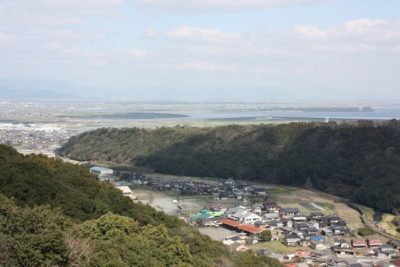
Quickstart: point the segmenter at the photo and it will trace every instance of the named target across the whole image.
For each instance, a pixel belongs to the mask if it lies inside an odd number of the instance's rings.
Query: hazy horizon
[[[70,97],[107,99],[111,98],[144,101],[231,101],[236,102],[300,100],[387,100],[400,99],[400,77],[397,73],[400,68],[400,2],[395,0],[376,1],[370,0],[283,0],[182,1],[178,0],[43,0],[37,1],[3,0],[0,4],[0,89],[1,95],[13,94],[39,96],[49,94],[55,98]]]

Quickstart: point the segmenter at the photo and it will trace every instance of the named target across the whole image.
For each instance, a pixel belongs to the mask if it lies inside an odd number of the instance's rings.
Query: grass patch
[[[271,242],[263,242],[255,244],[251,246],[251,249],[256,250],[254,251],[261,249],[268,249],[276,253],[283,254],[291,254],[297,252],[295,251],[304,247],[288,247],[284,245],[281,241],[273,241]]]
[[[370,222],[374,221],[374,217],[375,211],[371,208],[361,205],[357,204],[356,206],[361,209],[361,210],[365,215]]]
[[[321,207],[325,209],[325,211],[321,211],[321,212],[326,213],[333,212],[335,209],[334,205],[333,205],[329,203],[316,202],[314,203]]]
[[[285,187],[277,186],[276,187],[270,188],[266,190],[269,195],[286,194],[290,193],[294,191],[294,189]]]
[[[382,220],[379,224],[379,228],[380,227],[387,230],[386,231],[392,235],[396,236],[400,238],[400,234],[398,231],[397,233],[396,227],[392,222],[395,217],[394,215],[390,214],[384,214],[382,218]]]

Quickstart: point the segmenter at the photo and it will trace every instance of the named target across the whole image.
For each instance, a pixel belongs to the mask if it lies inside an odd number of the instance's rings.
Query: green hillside
[[[256,266],[280,266],[278,262],[265,257],[259,258],[230,254],[222,244],[202,235],[195,229],[178,219],[155,210],[149,206],[133,203],[129,198],[123,197],[120,191],[107,184],[100,184],[88,172],[85,168],[40,156],[24,156],[7,146],[0,145],[0,266],[222,266],[223,261],[235,266],[245,266],[240,264],[243,260],[256,262]]]
[[[60,149],[59,153],[76,160],[88,160],[105,161],[115,164],[128,164],[148,168],[161,173],[182,175],[216,177],[228,177],[296,186],[310,185],[319,190],[338,195],[382,211],[397,212],[400,207],[400,138],[400,123],[395,120],[376,126],[365,121],[358,124],[339,124],[296,123],[277,125],[228,126],[211,128],[197,128],[185,127],[161,128],[153,130],[143,129],[100,129],[82,134],[72,138]]]

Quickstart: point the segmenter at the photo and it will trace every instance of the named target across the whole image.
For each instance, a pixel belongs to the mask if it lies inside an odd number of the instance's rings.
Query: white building
[[[253,224],[258,221],[262,221],[262,217],[261,217],[256,214],[249,211],[248,210],[239,208],[235,212],[228,215],[228,218],[247,224]]]
[[[113,175],[113,171],[112,169],[96,166],[90,168],[90,172],[91,174],[96,176],[97,177],[104,175]]]

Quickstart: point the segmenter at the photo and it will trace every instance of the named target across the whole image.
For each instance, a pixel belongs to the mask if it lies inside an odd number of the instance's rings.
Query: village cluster
[[[142,174],[130,173],[125,173],[127,182],[132,185],[145,185],[160,191],[175,191],[183,195],[213,195],[215,202],[198,213],[185,219],[190,223],[198,227],[224,228],[234,233],[222,241],[233,250],[240,252],[251,249],[254,244],[266,242],[278,242],[289,248],[294,248],[295,253],[278,253],[267,248],[256,249],[257,255],[266,255],[277,258],[291,266],[378,266],[390,266],[400,255],[400,241],[390,240],[377,235],[362,237],[354,235],[344,219],[338,216],[321,212],[312,212],[308,214],[302,214],[298,208],[282,207],[269,196],[264,188],[250,185],[248,183],[229,179],[223,182],[213,183],[186,181],[181,180],[171,181],[149,178]],[[90,171],[98,176],[100,180],[115,182],[112,170],[95,167]],[[117,185],[119,189],[129,196],[135,194],[126,186]],[[262,236],[266,230],[270,233],[268,240],[264,240]],[[257,199],[261,201],[255,203],[248,199]],[[118,174],[124,177],[124,172]],[[238,201],[225,201],[234,199]]]
[[[72,136],[76,134],[76,130],[63,127],[56,125],[32,124],[22,124],[0,123],[0,144],[12,145],[17,151],[23,154],[29,154],[33,153],[46,155],[50,157],[55,157],[55,150],[60,147]]]
[[[295,263],[297,267],[300,261],[313,266],[348,266],[355,263],[363,263],[372,266],[378,262],[389,264],[400,252],[400,242],[388,240],[379,236],[354,237],[343,219],[337,216],[331,215],[326,216],[320,212],[313,212],[307,216],[303,216],[297,208],[282,208],[267,196],[262,204],[255,204],[250,207],[241,206],[230,208],[225,208],[220,205],[214,205],[193,216],[192,220],[198,225],[212,227],[221,227],[236,231],[238,233],[224,239],[223,243],[229,246],[232,250],[243,251],[250,249],[252,244],[264,241],[261,236],[264,231],[271,231],[270,241],[282,242],[284,246],[298,248],[295,253],[285,254],[273,253],[268,249],[259,249],[256,254],[273,256],[285,262]]]

